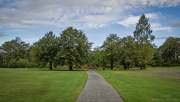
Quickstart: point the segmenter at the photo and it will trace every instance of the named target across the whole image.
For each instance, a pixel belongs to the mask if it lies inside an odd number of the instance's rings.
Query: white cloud
[[[153,28],[153,31],[159,31],[164,30],[169,32],[173,29],[170,27],[156,27],[158,28]]]
[[[164,30],[170,32],[172,29],[172,27],[168,27],[164,26],[166,27],[162,26],[162,25],[159,21],[160,18],[162,17],[161,14],[152,13],[148,13],[144,15],[148,18],[149,18],[149,22],[151,22],[150,25],[151,23],[151,27],[153,31],[160,31]],[[137,24],[139,19],[141,15],[137,16],[132,16],[131,14],[131,16],[121,21],[117,22],[117,23],[127,27],[134,26]]]
[[[158,22],[155,22],[151,23],[152,30],[155,31],[162,31],[162,30],[170,32],[172,29],[172,27],[169,27],[163,26]]]
[[[128,27],[131,25],[133,25],[137,24],[140,17],[140,14],[139,16],[135,16],[129,15],[131,16],[121,21],[117,22],[117,23],[122,25]],[[158,14],[154,13],[148,13],[146,14],[145,14],[147,18],[151,18],[149,19],[154,20],[158,19],[159,15],[158,17]]]
[[[39,39],[37,38],[33,38],[29,39],[23,39],[26,41],[35,41]]]
[[[122,25],[128,27],[131,25],[133,25],[137,23],[139,18],[139,16],[132,16],[128,17],[128,18],[123,20],[119,22],[117,22],[117,23]]]
[[[104,27],[110,24],[118,22],[118,23],[128,27],[128,26],[132,25],[137,22],[138,18],[138,16],[128,16],[130,12],[135,12],[138,10],[143,10],[148,6],[166,7],[179,6],[180,4],[180,0],[170,0],[172,1],[166,0],[20,0],[6,1],[6,3],[4,3],[0,0],[1,5],[3,4],[4,6],[0,8],[0,28],[5,27],[19,28],[39,26],[45,26],[50,25],[59,27],[68,26],[72,26],[82,28],[95,28]],[[156,14],[151,13],[153,14],[147,14],[147,17],[153,18],[157,17]],[[121,19],[125,17],[130,17],[123,21],[123,20]]]

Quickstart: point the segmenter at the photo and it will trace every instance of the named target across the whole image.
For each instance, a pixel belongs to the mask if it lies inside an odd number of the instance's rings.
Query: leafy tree
[[[10,41],[8,41],[3,44],[1,49],[2,49],[1,55],[2,53],[3,62],[7,63],[7,65],[10,61],[13,62],[18,61],[20,58],[25,59],[29,56],[27,56],[28,54],[29,46],[30,45],[22,41],[12,40]]]
[[[163,63],[163,59],[158,49],[155,49],[154,57],[153,57],[152,61],[151,65],[152,63],[152,66],[162,66]]]
[[[122,51],[118,51],[122,53],[119,54],[119,58],[121,58],[121,62],[124,66],[124,69],[130,68],[130,64],[132,66],[134,62],[136,53],[135,41],[133,37],[129,36],[128,37],[124,37],[124,38],[120,40],[121,44],[121,48],[119,49]]]
[[[50,32],[46,33],[44,37],[37,42],[33,44],[31,51],[31,54],[32,58],[34,61],[35,62],[39,64],[42,64],[43,62],[44,66],[48,63],[50,64],[50,70],[52,70],[53,63],[55,60],[55,58],[59,49],[58,46],[58,41],[56,37],[51,30]]]
[[[134,33],[134,37],[136,41],[140,44],[144,44],[142,43],[146,44],[152,41],[154,41],[155,37],[156,36],[151,35],[152,31],[150,28],[151,27],[149,23],[148,22],[149,18],[145,18],[147,17],[143,14],[142,16],[141,14],[140,20],[139,18],[138,22],[136,26],[136,30],[132,33]]]
[[[156,38],[152,35],[151,36],[152,30],[150,28],[150,24],[148,22],[149,19],[143,14],[143,16],[142,14],[136,26],[136,30],[132,33],[134,33],[134,37],[137,43],[136,44],[138,54],[137,55],[138,60],[140,63],[141,70],[143,68],[145,68],[146,64],[149,60],[153,58],[154,50],[154,49],[150,43],[151,42]]]
[[[75,29],[72,28],[74,27],[70,27],[65,30],[63,31],[62,32],[60,35],[59,41],[62,43],[58,44],[62,47],[61,48],[57,55],[57,59],[62,63],[64,63],[61,65],[65,64],[69,66],[69,70],[72,70],[72,66],[75,65],[77,66],[87,63],[89,58],[88,59],[89,54],[90,53],[88,53],[92,44],[93,43],[89,43],[87,38],[83,32],[79,30]]]
[[[177,57],[177,55],[175,58],[175,53],[176,55],[179,51],[180,53],[180,47],[179,49],[180,45],[180,42],[179,44],[180,38],[176,38],[170,37],[168,38],[167,38],[163,45],[159,47],[159,50],[162,57],[163,58],[165,63],[169,62],[172,63],[176,61]]]
[[[105,50],[103,50],[104,52],[104,56],[107,56],[104,58],[108,59],[109,62],[111,66],[111,70],[113,70],[114,65],[113,65],[116,60],[116,52],[115,48],[117,47],[117,43],[119,39],[120,38],[116,35],[118,34],[110,34],[109,37],[106,38],[106,39],[101,47],[101,48]]]
[[[2,69],[4,62],[3,64],[2,52],[1,53],[2,49],[1,51],[1,45],[0,47],[0,66]]]
[[[90,61],[89,59],[90,63],[89,61],[90,66],[94,67],[98,67],[102,66],[101,63],[102,65],[101,61],[102,53],[101,54],[101,49],[98,47],[94,48],[95,49],[91,52],[93,53],[90,53]]]
[[[17,67],[20,68],[29,68],[33,67],[33,63],[29,61],[26,59],[19,59],[16,63]]]

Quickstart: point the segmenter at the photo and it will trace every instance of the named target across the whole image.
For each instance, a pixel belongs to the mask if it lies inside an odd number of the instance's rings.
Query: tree
[[[11,67],[16,67],[14,66],[13,66],[13,62],[15,62],[19,60],[20,59],[25,59],[29,57],[28,55],[27,57],[28,53],[28,52],[30,45],[24,42],[25,41],[17,40],[18,39],[9,41],[8,41],[3,44],[1,49],[2,49],[1,55],[2,53],[3,62],[7,64],[8,66],[8,64],[11,60],[11,65],[12,63]],[[19,40],[20,38],[18,37]]]
[[[33,44],[31,51],[31,56],[34,61],[35,62],[39,64],[40,63],[46,64],[49,63],[50,65],[50,70],[52,70],[53,63],[55,60],[55,58],[59,49],[58,46],[58,41],[56,37],[51,30],[50,32],[46,33],[44,37],[37,42]]]
[[[4,63],[2,62],[4,62],[3,59],[2,55],[3,53],[3,49],[1,45],[0,48],[0,67],[2,68]]]
[[[110,34],[109,37],[108,36],[101,47],[101,48],[105,50],[103,50],[104,52],[104,57],[105,55],[108,60],[109,58],[109,62],[111,66],[111,70],[113,70],[114,65],[113,65],[116,60],[115,61],[116,57],[115,58],[116,54],[115,48],[117,47],[117,43],[119,39],[120,38],[116,35],[118,34]]]
[[[140,63],[141,70],[143,68],[145,68],[147,62],[153,58],[153,55],[155,51],[150,42],[152,42],[155,38],[152,34],[151,36],[152,30],[150,28],[150,24],[148,24],[148,20],[149,20],[144,14],[142,15],[141,16],[136,26],[136,30],[132,33],[134,33],[134,37],[137,43],[136,44],[138,54],[137,55],[138,60]]]
[[[154,66],[162,66],[163,62],[163,60],[159,50],[156,48],[155,51],[154,56],[151,62],[151,65]]]
[[[180,38],[176,38],[170,37],[168,38],[167,38],[163,45],[159,47],[159,50],[161,55],[164,60],[165,63],[170,62],[168,63],[172,63],[176,61],[177,57],[177,56],[174,55],[177,54],[179,51],[180,53],[180,47],[179,49],[180,45],[180,42],[179,44]]]
[[[149,18],[145,18],[147,17],[143,14],[142,16],[141,14],[140,20],[139,18],[138,22],[136,26],[136,30],[132,33],[134,33],[134,37],[136,41],[140,44],[146,44],[150,42],[154,41],[155,37],[156,36],[151,35],[152,31],[150,28],[151,27],[149,23],[148,25],[148,22]]]
[[[94,48],[94,49],[90,54],[90,58],[89,65],[93,67],[98,67],[102,66],[101,59],[102,55],[100,47],[98,47]]]
[[[79,66],[80,65],[84,64],[88,62],[88,57],[89,53],[88,53],[92,44],[93,43],[89,43],[87,38],[83,32],[81,30],[73,29],[73,27],[70,27],[65,30],[61,32],[59,40],[61,42],[60,44],[61,48],[57,55],[57,58],[62,64],[63,62],[62,66],[64,64],[69,65],[69,70],[72,70],[72,66],[75,65]]]
[[[119,47],[121,48],[119,48],[120,52],[119,50],[120,54],[119,52],[119,58],[121,58],[120,62],[124,65],[124,69],[130,68],[130,64],[132,66],[134,62],[136,53],[135,41],[133,37],[129,36],[128,37],[124,37],[124,38],[120,40],[120,44],[121,43]]]

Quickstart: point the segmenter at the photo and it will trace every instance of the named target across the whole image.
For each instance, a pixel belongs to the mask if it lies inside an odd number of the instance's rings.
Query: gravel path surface
[[[124,102],[123,100],[114,88],[100,75],[94,71],[87,71],[88,75],[88,79],[86,83],[85,87],[76,101],[77,102]]]

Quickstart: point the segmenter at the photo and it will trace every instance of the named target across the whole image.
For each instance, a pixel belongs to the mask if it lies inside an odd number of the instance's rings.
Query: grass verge
[[[180,69],[177,68],[173,70],[174,69],[169,70],[162,68],[158,68],[158,70],[146,69],[148,70],[127,70],[113,71],[109,70],[103,71],[96,71],[100,74],[117,90],[126,102],[179,102],[180,100]],[[120,83],[123,82],[123,84]]]
[[[87,75],[85,71],[50,71],[44,70],[24,69],[1,69],[0,67],[0,101],[3,102],[74,102],[77,98],[84,87],[87,79]]]

